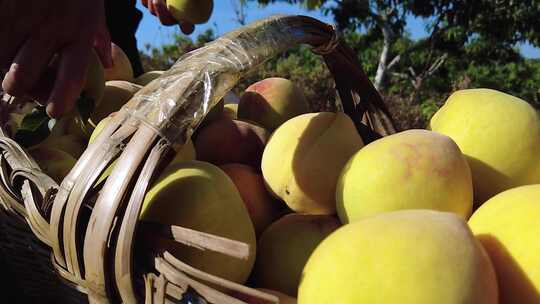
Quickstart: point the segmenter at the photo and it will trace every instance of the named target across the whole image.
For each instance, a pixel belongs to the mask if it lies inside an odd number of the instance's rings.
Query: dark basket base
[[[0,262],[3,279],[11,278],[10,282],[1,282],[3,286],[0,290],[7,292],[6,297],[11,300],[3,303],[40,303],[71,304],[88,303],[87,296],[63,283],[54,270],[51,260],[51,251],[49,247],[37,239],[27,224],[4,210],[0,206]]]

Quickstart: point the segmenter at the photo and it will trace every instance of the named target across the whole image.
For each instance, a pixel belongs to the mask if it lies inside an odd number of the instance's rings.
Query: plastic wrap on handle
[[[247,71],[268,59],[287,50],[290,46],[308,42],[317,45],[327,41],[333,34],[333,27],[320,22],[320,27],[313,27],[313,19],[277,16],[263,21],[254,23],[241,30],[231,32],[215,41],[180,58],[169,71],[142,89],[123,109],[150,126],[171,144],[182,143],[190,136],[211,109],[237,82]]]

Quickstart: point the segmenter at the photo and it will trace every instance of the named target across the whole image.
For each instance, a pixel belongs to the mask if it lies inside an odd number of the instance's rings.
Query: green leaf
[[[23,130],[32,132],[37,130],[41,128],[42,124],[43,125],[47,126],[47,124],[50,118],[47,114],[45,110],[45,107],[38,107],[24,117],[20,127],[19,130]]]
[[[47,114],[44,107],[38,107],[30,113],[24,117],[20,127],[14,136],[14,140],[20,144],[25,147],[29,147],[38,144],[47,138],[50,132],[48,125],[50,118]]]
[[[309,10],[313,10],[317,9],[321,7],[324,1],[320,0],[306,0],[304,4],[307,9]]]

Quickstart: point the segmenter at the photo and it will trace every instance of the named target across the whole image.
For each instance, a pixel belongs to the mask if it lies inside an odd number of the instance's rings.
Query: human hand
[[[2,44],[0,51],[0,70],[7,72],[2,83],[3,90],[12,96],[32,99],[47,105],[47,113],[52,117],[59,117],[72,109],[83,87],[92,49],[95,49],[105,67],[112,66],[110,37],[106,26],[103,0],[94,1],[82,0],[38,0],[16,1],[0,1],[0,19],[3,23],[0,27],[0,40]]]
[[[167,7],[166,0],[141,0],[142,4],[150,11],[150,13],[158,18],[162,24],[167,26],[179,24],[181,31],[185,34],[192,34],[195,28],[193,24],[188,22],[179,22],[172,16]]]

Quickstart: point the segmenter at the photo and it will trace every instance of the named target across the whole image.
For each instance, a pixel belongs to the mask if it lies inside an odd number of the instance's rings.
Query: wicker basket
[[[170,156],[172,144],[182,144],[191,136],[207,113],[245,74],[264,61],[300,44],[312,44],[314,53],[321,54],[334,78],[344,112],[352,118],[365,143],[395,132],[391,118],[380,96],[364,73],[356,56],[339,37],[332,26],[306,16],[276,16],[252,24],[230,33],[207,45],[184,56],[165,74],[145,87],[116,115],[84,153],[60,186],[44,174],[28,154],[14,141],[6,137],[0,138],[0,248],[8,267],[13,270],[12,280],[20,289],[17,294],[29,301],[40,303],[176,303],[192,303],[188,296],[200,299],[202,303],[245,303],[228,295],[227,290],[258,297],[270,303],[277,303],[277,298],[250,288],[224,280],[193,268],[168,253],[157,255],[150,261],[151,268],[142,269],[135,255],[135,239],[143,226],[155,236],[166,238],[205,250],[210,250],[238,258],[247,257],[250,248],[245,244],[180,227],[150,225],[137,220],[145,193]],[[114,159],[116,164],[105,184],[97,185],[97,178]]]

